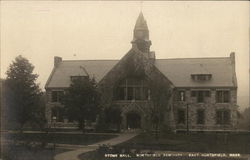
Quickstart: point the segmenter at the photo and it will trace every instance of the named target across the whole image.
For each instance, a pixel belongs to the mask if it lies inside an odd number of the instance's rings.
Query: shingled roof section
[[[91,77],[95,77],[95,79],[98,83],[107,73],[118,61],[118,60],[68,60],[64,60],[56,67],[53,70],[46,84],[45,88],[65,88],[70,86],[71,81],[70,77],[73,76],[86,76],[87,74]]]
[[[155,60],[155,66],[177,87],[237,87],[234,81],[234,66],[229,56],[220,58],[195,58],[163,59],[159,59]],[[61,62],[58,66],[54,68],[48,81],[45,87],[48,88],[62,88],[69,87],[70,83],[70,76],[83,76],[87,74],[92,77],[94,76],[98,83],[112,68],[120,60],[77,60],[75,61],[71,60],[67,60]],[[207,73],[212,74],[212,78],[208,81],[199,82],[191,80],[191,74],[202,74]]]
[[[231,59],[228,57],[224,57],[222,58],[194,58],[172,59],[159,59],[155,61],[155,64],[162,73],[172,81],[175,86],[178,87],[238,87],[234,85],[233,78],[233,66],[231,63]],[[212,76],[211,80],[205,81],[198,81],[198,82],[191,79],[191,74],[212,74]]]

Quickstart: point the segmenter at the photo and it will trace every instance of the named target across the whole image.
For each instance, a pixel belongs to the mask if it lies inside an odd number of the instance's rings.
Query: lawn
[[[52,160],[55,155],[62,152],[69,151],[69,149],[65,149],[61,147],[53,148],[53,145],[42,145],[48,143],[65,144],[69,144],[86,145],[112,138],[118,136],[111,134],[93,134],[95,133],[87,134],[82,134],[76,133],[78,134],[66,133],[48,133],[50,134],[44,133],[4,133],[2,138],[4,139],[4,143],[2,143],[2,156],[4,160]]]
[[[189,135],[183,133],[173,134],[169,133],[160,135],[157,139],[155,135],[147,133],[143,133],[132,139],[118,146],[124,147],[128,147],[138,149],[136,148],[143,149],[163,150],[176,151],[196,152],[223,153],[233,153],[250,154],[250,133],[232,133],[228,134],[224,133],[212,133],[208,134],[204,133],[189,134]]]
[[[83,154],[79,156],[80,160],[249,160],[248,158],[242,157],[238,158],[220,157],[197,157],[181,156],[163,157],[145,157],[141,158],[135,157],[132,155],[133,156],[129,158],[125,157],[113,158],[101,156],[97,156],[97,151],[94,151],[90,152]]]
[[[1,156],[3,160],[53,160],[53,158],[56,154],[68,151],[71,151],[67,149],[55,148],[57,149],[49,148],[43,148],[31,147],[22,145],[6,144],[7,145],[2,145],[2,154]]]
[[[160,159],[165,160],[213,160],[249,160],[246,158],[241,156],[239,157],[228,157],[229,153],[250,154],[250,133],[232,133],[228,134],[224,133],[202,133],[190,134],[188,135],[184,133],[172,134],[174,133],[162,134],[157,137],[153,134],[147,133],[143,133],[128,141],[118,145],[110,149],[108,147],[99,149],[96,151],[87,153],[80,156],[81,159],[96,160],[100,159],[105,160],[114,160],[118,158],[105,158],[104,155],[108,153],[115,154],[127,153],[132,157],[128,160],[156,160]],[[189,152],[212,153],[225,153],[227,157],[205,157],[199,156],[195,157],[191,157],[187,155],[182,155],[181,157],[175,156],[177,157],[146,157],[140,158],[135,156],[136,153],[156,153],[156,151],[162,151],[164,154],[164,151]],[[118,160],[128,159],[128,158],[120,158]]]
[[[9,140],[15,141],[38,142],[56,143],[65,144],[69,144],[86,145],[90,144],[103,140],[109,139],[117,136],[113,134],[93,134],[95,133],[87,134],[82,134],[76,133],[78,134],[64,133],[22,133],[24,134],[16,133],[6,133],[4,134],[3,135],[4,139]]]

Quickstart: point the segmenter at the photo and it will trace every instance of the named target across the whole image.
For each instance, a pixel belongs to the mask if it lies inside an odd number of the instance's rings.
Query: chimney
[[[54,67],[59,67],[57,66],[61,63],[59,62],[62,62],[62,58],[57,56],[55,56],[54,59]]]
[[[233,71],[232,69],[233,75],[233,81],[232,79],[234,86],[238,87],[237,86],[237,80],[236,76],[235,63],[235,52],[231,52],[230,54],[231,64],[232,62],[232,67]]]
[[[235,52],[231,52],[230,54],[230,58],[233,65],[235,65]]]

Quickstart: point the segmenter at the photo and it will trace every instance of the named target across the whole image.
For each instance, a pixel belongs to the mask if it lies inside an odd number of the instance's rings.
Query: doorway
[[[133,112],[129,112],[128,114],[127,112],[127,128],[130,129],[137,129],[141,128],[141,116],[137,113]]]

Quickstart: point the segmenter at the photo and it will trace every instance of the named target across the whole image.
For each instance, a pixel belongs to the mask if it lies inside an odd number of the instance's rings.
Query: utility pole
[[[187,104],[186,107],[187,107],[186,112],[186,121],[187,119],[186,126],[186,131],[188,135],[189,133],[189,104]]]

